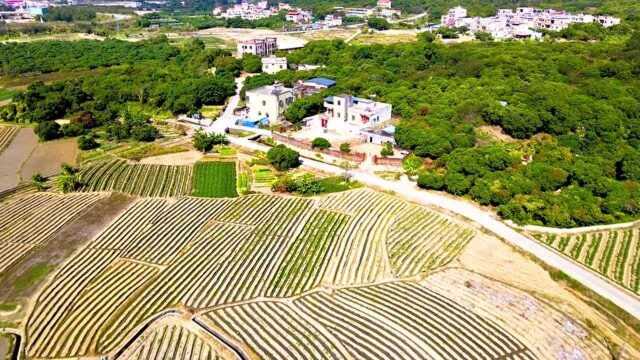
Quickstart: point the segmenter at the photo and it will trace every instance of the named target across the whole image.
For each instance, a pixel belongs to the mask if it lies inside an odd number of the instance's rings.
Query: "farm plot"
[[[146,360],[161,359],[184,360],[225,360],[238,359],[233,354],[216,341],[217,340],[203,331],[187,324],[177,321],[177,319],[168,318],[145,332],[132,346],[130,349],[119,358],[127,360]]]
[[[576,234],[554,234],[534,233],[533,236],[540,241],[599,273],[620,285],[640,295],[640,228],[628,228],[618,230],[582,233]]]
[[[55,232],[81,213],[87,210],[99,200],[106,196],[102,194],[73,194],[66,196],[48,193],[36,193],[19,198],[7,203],[0,204],[0,273],[6,270],[29,253],[33,249],[44,245]]]
[[[107,354],[117,350],[137,327],[165,310],[177,308],[204,311],[229,304],[265,297],[275,298],[297,296],[323,285],[353,286],[422,275],[443,265],[468,242],[471,231],[438,215],[419,215],[433,223],[433,237],[412,235],[400,219],[408,208],[418,216],[420,212],[431,214],[427,209],[419,208],[387,195],[363,189],[315,199],[266,195],[251,195],[231,199],[183,198],[176,200],[153,198],[140,199],[63,267],[45,288],[33,309],[26,329],[27,351],[30,357],[72,357]],[[399,241],[413,246],[423,255],[413,258],[405,254],[390,256],[385,250]],[[393,258],[400,257],[414,264],[396,272]],[[415,243],[402,240],[404,236],[413,236]],[[88,313],[92,305],[98,310]]]
[[[204,161],[196,163],[194,167],[193,184],[193,196],[206,197],[237,197],[236,184],[236,166],[235,162]]]
[[[2,152],[9,144],[18,132],[19,128],[15,126],[0,126],[0,152]]]
[[[382,359],[494,359],[511,358],[534,359],[533,355],[525,345],[491,321],[422,286],[413,283],[393,282],[380,285],[339,290],[329,294],[321,290],[289,302],[263,301],[222,308],[203,314],[205,321],[248,347],[260,359]]]
[[[157,197],[164,197],[188,195],[191,188],[192,166],[177,166],[142,164],[131,164],[124,160],[99,161],[81,170],[80,176],[84,184],[82,191],[116,191],[135,195]]]

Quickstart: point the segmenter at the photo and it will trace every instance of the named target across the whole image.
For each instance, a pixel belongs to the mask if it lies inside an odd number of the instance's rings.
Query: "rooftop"
[[[269,85],[250,90],[247,91],[247,93],[259,94],[264,95],[274,95],[278,96],[285,93],[290,92],[292,92],[292,89],[277,84],[275,85]]]
[[[334,86],[336,83],[336,81],[326,78],[321,77],[317,77],[305,81],[305,83],[311,83],[316,84],[321,86],[330,87]]]

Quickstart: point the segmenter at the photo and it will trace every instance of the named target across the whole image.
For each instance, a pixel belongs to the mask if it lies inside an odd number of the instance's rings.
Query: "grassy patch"
[[[163,155],[188,151],[188,148],[181,146],[169,146],[167,147],[156,144],[145,144],[138,147],[134,147],[117,155],[123,158],[133,160],[139,160],[143,158],[155,156]]]
[[[236,184],[236,177],[235,162],[226,162],[206,161],[206,162],[197,162],[194,168],[193,183],[193,195],[201,197],[237,197]]]
[[[218,117],[222,111],[224,107],[225,106],[215,105],[206,105],[202,107],[201,111],[202,115],[208,118],[214,119]]]
[[[252,167],[253,179],[256,184],[266,186],[270,186],[276,181],[276,177],[272,169],[266,166],[259,165],[255,165]]]
[[[219,155],[224,156],[233,156],[237,154],[237,152],[234,148],[227,146],[218,146],[216,149],[216,151]]]
[[[9,312],[17,310],[18,304],[16,303],[8,302],[10,303],[0,303],[0,311],[5,312]]]
[[[354,181],[346,181],[343,177],[339,176],[335,176],[333,177],[329,177],[320,179],[319,181],[322,186],[324,190],[323,193],[331,193],[345,191],[357,188],[362,187],[361,183]]]
[[[12,99],[17,93],[17,91],[10,89],[0,88],[0,101],[3,101]]]
[[[21,275],[15,280],[13,286],[16,291],[22,291],[36,284],[45,278],[54,267],[46,263],[40,263],[34,265]]]

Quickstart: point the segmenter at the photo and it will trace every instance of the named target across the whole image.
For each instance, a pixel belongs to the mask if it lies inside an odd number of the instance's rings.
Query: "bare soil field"
[[[553,280],[547,271],[535,262],[526,257],[495,237],[481,234],[471,241],[458,258],[452,263],[453,267],[459,266],[471,272],[483,275],[488,281],[492,280],[512,287],[527,294],[537,302],[545,304],[553,304],[554,309],[576,324],[581,324],[580,329],[589,323],[589,329],[583,330],[599,337],[599,344],[605,338],[623,340],[635,345],[640,345],[640,338],[623,324],[614,317],[596,309],[592,306],[593,302],[585,298],[564,284]],[[588,354],[588,349],[594,346],[590,341],[583,343],[582,351]],[[553,323],[549,323],[544,327],[552,327]],[[640,356],[640,353],[634,353],[634,356]]]
[[[198,151],[192,150],[191,151],[162,155],[143,158],[138,162],[141,164],[170,165],[192,165],[203,157],[203,154]]]
[[[211,28],[198,31],[192,34],[195,36],[214,36],[226,41],[230,41],[235,43],[242,40],[246,40],[258,37],[276,37],[278,42],[278,48],[283,49],[301,47],[308,41],[284,33],[266,29],[248,29],[226,28]]]
[[[75,165],[79,150],[75,138],[71,138],[39,143],[26,161],[22,165],[20,171],[20,176],[22,181],[29,181],[32,175],[39,173],[45,176],[49,176],[57,174],[60,170],[60,166],[64,163],[71,165]]]
[[[413,32],[394,32],[390,33],[380,32],[375,33],[363,34],[358,35],[351,43],[358,44],[366,45],[373,44],[391,44],[407,42],[412,42],[417,40],[417,33]]]
[[[346,40],[358,31],[355,29],[331,29],[329,30],[317,30],[298,33],[292,35],[308,41],[323,40],[330,40],[339,39]]]
[[[38,144],[36,136],[31,128],[22,128],[2,153],[0,153],[0,191],[8,190],[18,185],[20,181],[20,170],[22,165],[29,157]]]

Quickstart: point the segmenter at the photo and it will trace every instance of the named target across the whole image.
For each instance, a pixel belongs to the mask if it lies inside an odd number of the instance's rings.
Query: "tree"
[[[285,146],[286,145],[279,144],[272,148],[267,152],[267,158],[271,164],[279,171],[285,171],[300,166],[301,162],[299,158],[299,153]]]
[[[444,180],[444,176],[432,171],[426,171],[419,174],[417,181],[418,186],[421,188],[428,189],[439,190],[443,189],[445,185]]]
[[[99,145],[96,141],[93,135],[89,134],[90,135],[85,135],[78,137],[77,141],[79,149],[82,150],[89,150],[97,148]]]
[[[82,182],[79,174],[77,169],[67,164],[62,164],[61,169],[61,173],[57,179],[57,183],[59,190],[65,193],[71,192],[77,190],[82,186]]]
[[[45,186],[46,178],[39,173],[37,173],[32,176],[32,183],[36,188],[38,191],[42,191],[46,189],[46,184]]]
[[[260,57],[256,55],[249,54],[245,54],[242,58],[242,67],[245,72],[252,73],[258,73],[262,71],[262,62]]]
[[[84,131],[83,127],[79,124],[75,123],[70,123],[68,124],[64,124],[61,128],[62,134],[66,137],[75,137],[81,135]]]
[[[196,149],[204,153],[208,152],[212,149],[214,145],[225,145],[229,143],[227,138],[225,134],[221,134],[215,133],[207,134],[199,128],[193,136],[193,144]]]
[[[286,110],[284,114],[285,118],[290,122],[294,124],[300,123],[304,118],[317,114],[322,111],[324,98],[319,94],[315,94],[310,96],[300,98],[294,101]]]
[[[41,141],[46,141],[55,139],[60,137],[60,125],[53,121],[44,121],[37,124],[35,132]]]
[[[394,155],[393,146],[394,145],[390,142],[385,142],[380,152],[381,156],[385,157],[392,156]]]
[[[343,153],[347,154],[351,152],[351,147],[349,143],[341,143],[339,147],[339,150]]]
[[[378,30],[386,30],[390,28],[390,24],[388,23],[386,19],[377,17],[372,17],[367,20],[367,26],[370,28]]]
[[[155,140],[160,135],[158,129],[150,124],[144,124],[142,125],[134,126],[131,130],[131,134],[132,138],[138,141],[150,142]]]
[[[423,164],[423,160],[419,157],[413,153],[412,153],[408,155],[403,159],[402,164],[403,168],[407,174],[411,176],[416,175]]]
[[[312,148],[317,149],[321,149],[321,150],[330,148],[331,146],[330,142],[326,139],[321,137],[316,137],[318,138],[313,139],[312,144]]]

